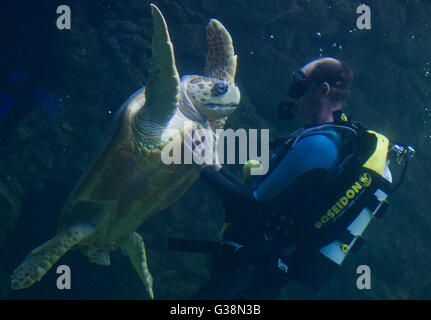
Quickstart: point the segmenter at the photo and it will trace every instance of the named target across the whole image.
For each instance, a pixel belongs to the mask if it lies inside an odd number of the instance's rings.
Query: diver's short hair
[[[349,87],[353,80],[353,72],[351,68],[343,61],[332,58],[324,57],[314,61],[315,63],[308,76],[309,80],[321,81],[333,83],[337,82],[341,83],[341,88],[331,87],[330,94],[329,92],[328,98],[335,102],[345,102],[347,99],[350,93]]]

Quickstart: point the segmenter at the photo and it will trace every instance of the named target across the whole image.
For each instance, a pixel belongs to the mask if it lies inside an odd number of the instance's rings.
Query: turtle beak
[[[232,97],[234,100],[233,105],[239,105],[241,96],[239,88],[234,84],[233,84],[231,89],[230,87],[228,92],[232,92]]]

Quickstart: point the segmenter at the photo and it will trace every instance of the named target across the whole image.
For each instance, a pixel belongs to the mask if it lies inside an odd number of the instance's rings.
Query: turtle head
[[[215,120],[223,118],[235,111],[240,101],[240,92],[238,88],[235,84],[213,78],[193,75],[194,76],[184,76],[181,82],[183,89],[183,94],[185,94],[197,112],[211,120]]]

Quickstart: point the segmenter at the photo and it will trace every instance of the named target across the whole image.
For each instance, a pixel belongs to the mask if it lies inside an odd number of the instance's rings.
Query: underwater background
[[[354,70],[354,83],[346,111],[356,120],[396,141],[413,145],[417,151],[403,184],[390,200],[391,207],[382,219],[371,224],[364,234],[365,242],[357,255],[349,255],[340,272],[320,294],[290,280],[283,290],[280,299],[431,299],[431,76],[431,3],[427,0],[382,0],[369,1],[335,0],[160,0],[154,2],[165,15],[174,47],[179,75],[203,73],[207,49],[205,28],[210,18],[219,19],[231,34],[238,59],[236,82],[242,94],[240,107],[229,118],[226,128],[270,128],[271,138],[289,133],[299,126],[299,122],[286,123],[277,119],[277,105],[286,99],[291,79],[291,71],[320,56],[331,56],[346,61]],[[67,197],[90,162],[117,110],[129,95],[147,83],[151,56],[152,22],[148,0],[109,0],[43,1],[20,1],[15,4],[3,2],[0,6],[1,57],[0,62],[0,299],[148,299],[144,286],[132,266],[119,250],[111,254],[111,267],[105,267],[90,263],[78,250],[71,250],[38,282],[28,289],[17,291],[10,289],[10,275],[29,252],[55,234],[60,211]],[[177,203],[146,221],[138,230],[146,244],[149,266],[154,278],[154,291],[157,299],[188,299],[208,279],[211,258],[204,254],[167,251],[167,237],[181,237],[216,241],[224,219],[222,204],[202,181],[197,181]],[[58,264],[69,265],[72,271],[72,290],[57,290],[55,269]],[[71,30],[56,29],[57,5],[70,5],[72,20]],[[371,267],[372,290],[358,290],[356,268],[364,264]],[[371,30],[358,30],[356,8],[363,3],[371,7]]]

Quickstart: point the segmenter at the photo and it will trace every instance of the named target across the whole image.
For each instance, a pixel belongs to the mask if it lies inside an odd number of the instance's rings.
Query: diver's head
[[[182,92],[192,104],[196,111],[205,117],[211,120],[215,120],[223,118],[235,111],[240,101],[240,92],[238,88],[235,84],[226,82],[227,81],[201,76],[184,76],[181,81],[183,89]]]
[[[286,114],[292,117],[295,113],[299,116],[304,124],[316,124],[329,122],[333,122],[332,113],[341,109],[344,105],[349,95],[349,91],[348,87],[353,79],[352,69],[343,62],[332,58],[321,58],[312,61],[303,66],[300,70],[293,72],[294,77],[292,85],[289,90],[288,95],[294,102],[288,104],[280,105],[279,110],[279,115],[282,107],[286,110]]]

